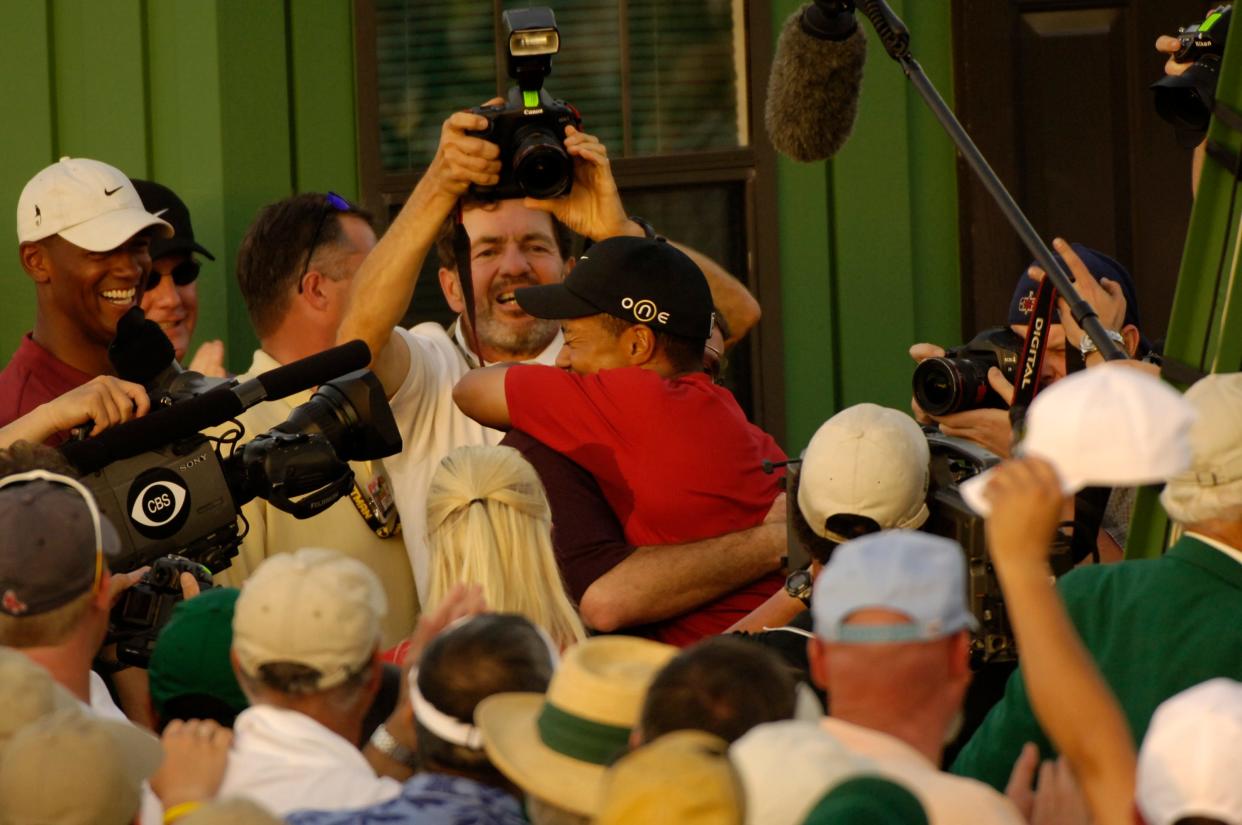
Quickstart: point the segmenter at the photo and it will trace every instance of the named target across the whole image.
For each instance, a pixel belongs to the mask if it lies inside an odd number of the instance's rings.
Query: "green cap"
[[[232,623],[235,605],[240,591],[234,588],[213,588],[176,605],[168,623],[160,633],[148,668],[150,695],[158,713],[162,713],[167,702],[177,697],[195,694],[213,696],[239,712],[249,705],[234,675],[229,656],[232,640]]]
[[[928,825],[928,817],[918,799],[908,790],[895,782],[875,776],[861,776],[843,782],[837,785],[819,801],[804,821],[802,825]]]

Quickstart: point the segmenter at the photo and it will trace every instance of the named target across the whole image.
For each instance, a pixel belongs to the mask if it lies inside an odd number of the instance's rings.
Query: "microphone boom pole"
[[[1041,238],[1007,190],[909,49],[909,31],[884,0],[856,0],[856,5],[871,22],[887,52],[899,65],[955,144],[959,152],[997,204],[1024,244],[1068,303],[1073,318],[1091,339],[1106,360],[1127,360],[1127,355],[1107,334],[1095,311],[1079,294],[1065,269]]]

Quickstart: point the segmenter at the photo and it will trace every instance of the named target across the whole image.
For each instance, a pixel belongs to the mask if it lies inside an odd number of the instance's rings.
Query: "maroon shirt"
[[[61,361],[50,352],[34,341],[28,332],[9,362],[0,374],[0,426],[6,425],[39,406],[91,380],[94,376],[83,372]],[[47,440],[48,446],[57,446],[67,440],[69,433],[58,433]]]

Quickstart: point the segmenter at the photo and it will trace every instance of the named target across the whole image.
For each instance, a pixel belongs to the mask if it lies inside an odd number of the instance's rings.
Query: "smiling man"
[[[426,597],[429,576],[425,506],[431,474],[444,456],[459,445],[498,444],[504,433],[468,418],[453,405],[452,388],[471,368],[498,363],[554,363],[561,344],[558,322],[534,318],[515,302],[517,288],[559,283],[572,269],[571,230],[593,241],[624,235],[655,234],[641,222],[626,216],[605,149],[597,138],[568,126],[564,142],[576,170],[571,193],[555,200],[512,199],[484,202],[471,197],[471,186],[496,186],[501,166],[498,145],[469,134],[487,128],[487,119],[469,112],[457,112],[444,122],[437,154],[391,226],[359,270],[337,340],[365,339],[374,355],[372,367],[385,386],[405,443],[402,453],[384,460],[391,474],[404,537],[421,597]],[[423,261],[434,245],[440,258],[439,281],[448,305],[459,317],[448,329],[430,321],[408,330],[397,326],[409,305]],[[746,287],[705,256],[686,250],[705,272],[713,301],[739,338],[758,320],[758,307]],[[469,239],[470,281],[474,298],[473,329],[461,288],[461,265],[453,245],[457,213]],[[694,562],[686,570],[701,571],[699,560],[720,555],[715,544],[706,543],[692,548]]]
[[[22,190],[17,211],[19,254],[23,268],[35,284],[37,303],[35,323],[0,376],[0,427],[99,375],[113,373],[106,353],[120,317],[137,303],[143,282],[151,269],[150,244],[152,235],[172,236],[172,226],[146,210],[129,179],[120,170],[99,161],[66,157],[35,175]],[[61,433],[48,443],[58,443],[66,437]]]

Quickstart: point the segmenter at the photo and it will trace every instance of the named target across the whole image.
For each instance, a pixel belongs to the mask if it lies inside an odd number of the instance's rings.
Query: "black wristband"
[[[638,225],[643,231],[646,239],[662,241],[666,239],[656,233],[653,226],[642,217],[631,215],[628,219]]]

